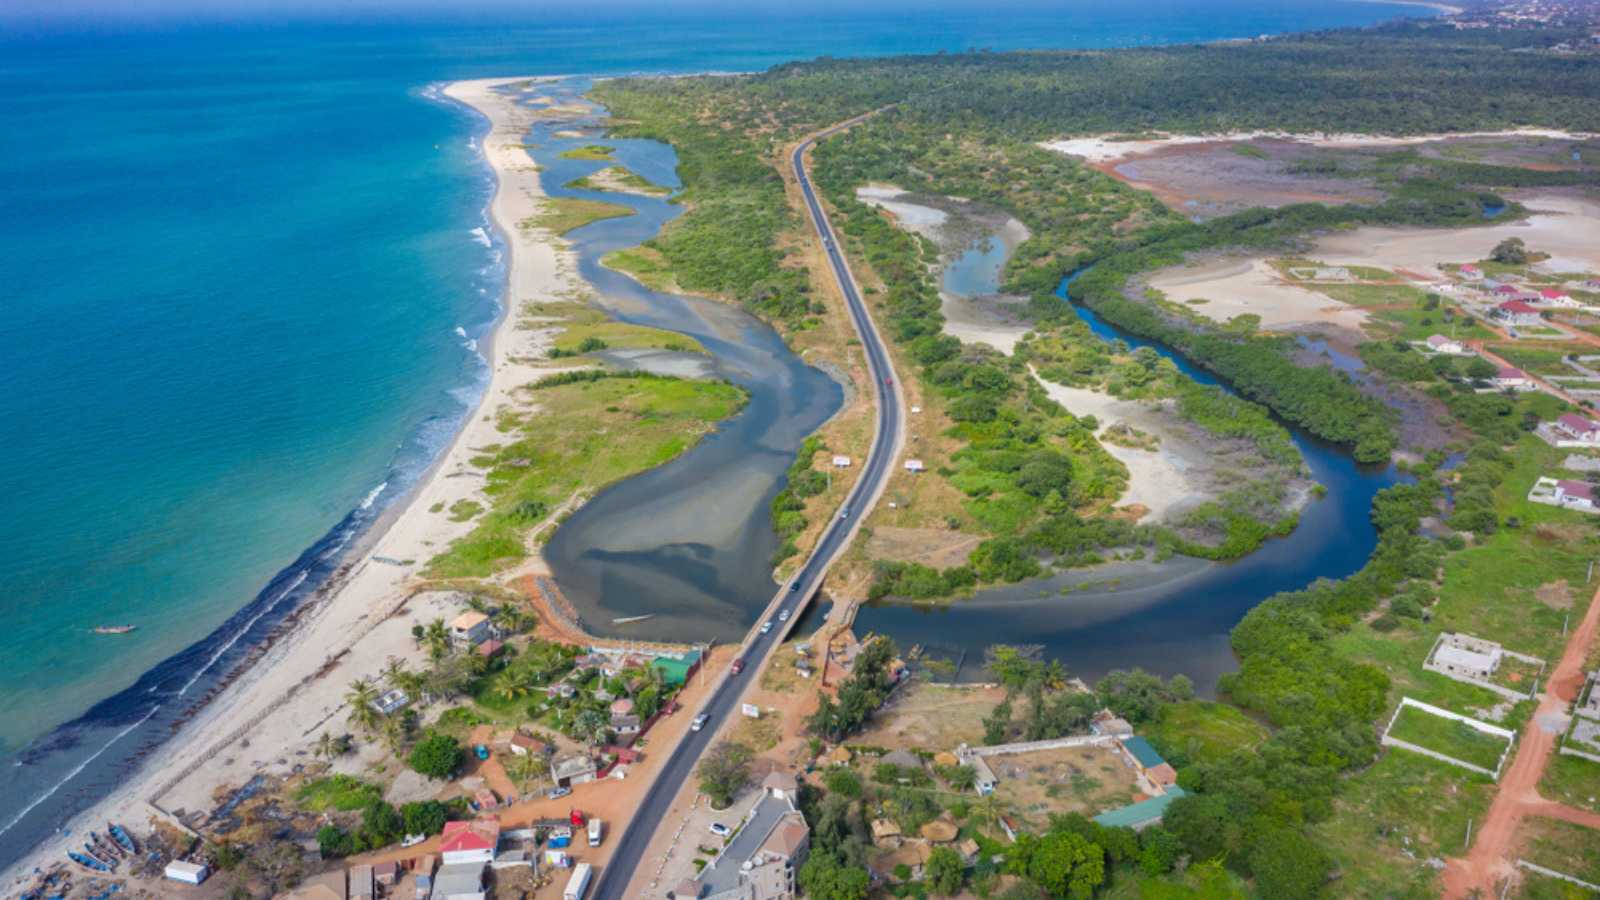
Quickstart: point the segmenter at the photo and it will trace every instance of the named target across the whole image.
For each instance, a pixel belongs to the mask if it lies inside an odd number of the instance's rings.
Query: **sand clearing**
[[[1352,148],[1414,145],[1454,138],[1508,137],[1520,136],[1580,140],[1587,140],[1592,135],[1545,129],[1517,129],[1507,131],[1401,136],[1325,133],[1295,133],[1267,130],[1193,135],[1173,135],[1151,140],[1114,140],[1115,135],[1103,135],[1044,142],[1040,146],[1066,154],[1081,157],[1092,163],[1110,162],[1143,155],[1162,149],[1186,144],[1229,143],[1262,139],[1293,141],[1331,148]]]
[[[1185,304],[1189,310],[1220,323],[1242,314],[1258,314],[1264,328],[1282,328],[1294,325],[1325,324],[1359,331],[1368,316],[1364,310],[1332,300],[1326,295],[1289,283],[1263,259],[1220,258],[1189,266],[1182,266],[1159,270],[1151,275],[1146,284],[1164,293],[1170,301]]]
[[[1120,421],[1160,438],[1159,449],[1151,451],[1126,447],[1103,441],[1104,449],[1128,468],[1129,486],[1118,500],[1118,506],[1141,505],[1149,511],[1138,521],[1149,522],[1166,520],[1209,499],[1202,480],[1192,461],[1204,459],[1204,448],[1195,447],[1167,426],[1160,411],[1141,402],[1121,400],[1101,392],[1055,384],[1033,375],[1050,397],[1076,416],[1093,415],[1102,426],[1101,432]]]
[[[544,356],[552,331],[519,328],[517,315],[503,316],[488,349],[493,377],[479,405],[439,464],[388,526],[316,599],[297,627],[279,640],[192,720],[123,787],[72,821],[74,835],[112,819],[143,833],[154,801],[168,810],[211,809],[216,788],[243,783],[259,771],[282,774],[310,758],[302,755],[322,731],[347,732],[343,695],[352,679],[379,676],[388,657],[423,658],[409,633],[412,625],[459,612],[445,595],[429,594],[412,599],[417,569],[452,540],[471,530],[472,522],[452,522],[446,512],[430,513],[431,506],[481,498],[482,473],[466,464],[475,447],[503,440],[493,424],[495,410],[515,401],[512,390],[550,372],[512,361]],[[567,253],[540,231],[514,228],[514,223],[534,215],[543,196],[536,168],[521,145],[532,114],[491,89],[524,78],[455,82],[444,93],[488,116],[491,132],[479,142],[499,179],[491,213],[511,249],[507,305],[559,298],[577,285]],[[63,862],[63,850],[79,841],[58,834],[8,870],[4,883],[33,869]],[[377,743],[358,742],[358,750],[337,762],[340,771],[358,772],[385,753]],[[400,566],[375,558],[416,562]]]
[[[1600,202],[1576,196],[1547,192],[1522,192],[1509,195],[1529,208],[1532,214],[1526,220],[1491,226],[1461,229],[1365,228],[1331,234],[1319,239],[1308,256],[1332,265],[1360,265],[1406,269],[1442,277],[1438,264],[1468,262],[1486,258],[1498,242],[1509,237],[1520,237],[1531,251],[1551,254],[1551,258],[1535,267],[1552,273],[1600,272]]]

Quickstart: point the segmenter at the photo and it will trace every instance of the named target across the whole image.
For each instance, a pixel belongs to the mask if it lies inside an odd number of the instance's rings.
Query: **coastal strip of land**
[[[533,112],[497,90],[526,78],[456,82],[444,94],[482,113],[490,122],[480,145],[498,180],[490,213],[510,252],[505,312],[482,351],[491,368],[489,385],[454,441],[405,504],[385,517],[352,558],[287,631],[145,763],[143,769],[13,866],[0,883],[9,886],[27,873],[65,861],[64,851],[82,842],[71,837],[114,820],[142,833],[149,821],[212,808],[217,790],[245,783],[258,773],[283,772],[311,758],[308,749],[325,728],[345,729],[344,692],[353,678],[378,676],[389,658],[422,659],[411,632],[412,624],[456,612],[439,606],[438,594],[415,596],[426,561],[472,529],[473,522],[440,512],[480,494],[484,476],[469,462],[481,447],[504,439],[496,425],[499,411],[519,402],[514,392],[553,371],[540,364],[561,329],[515,314],[523,303],[574,296],[581,286],[568,250],[545,230],[516,227],[540,213],[544,196],[537,168],[522,145]],[[381,746],[371,742],[362,751],[382,754]],[[364,765],[358,752],[349,763]]]

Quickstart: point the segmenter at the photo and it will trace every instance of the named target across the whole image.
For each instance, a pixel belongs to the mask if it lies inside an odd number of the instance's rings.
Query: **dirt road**
[[[1526,816],[1552,817],[1600,829],[1600,816],[1543,799],[1536,790],[1568,719],[1568,706],[1577,699],[1585,678],[1584,665],[1600,624],[1600,591],[1597,591],[1577,628],[1573,630],[1561,658],[1547,682],[1537,710],[1525,728],[1515,758],[1500,780],[1499,788],[1467,856],[1450,860],[1444,874],[1444,897],[1466,898],[1479,891],[1483,897],[1493,895],[1498,884],[1514,873],[1514,862],[1509,856],[1517,827]]]

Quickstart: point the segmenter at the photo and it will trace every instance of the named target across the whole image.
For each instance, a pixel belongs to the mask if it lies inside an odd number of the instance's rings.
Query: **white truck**
[[[588,888],[592,872],[592,866],[588,863],[579,863],[574,867],[572,875],[566,885],[563,894],[563,900],[582,900]]]
[[[590,818],[587,824],[587,831],[588,845],[591,847],[597,847],[601,845],[604,835],[604,828],[603,821],[598,818]]]

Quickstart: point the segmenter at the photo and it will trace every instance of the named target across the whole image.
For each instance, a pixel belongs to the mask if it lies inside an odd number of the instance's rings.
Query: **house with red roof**
[[[1466,264],[1459,267],[1458,272],[1463,278],[1474,279],[1482,278],[1482,272],[1480,268],[1472,264]]]
[[[1573,441],[1588,444],[1600,444],[1600,422],[1596,422],[1583,416],[1572,413],[1567,413],[1559,417],[1552,427],[1563,436]]]
[[[492,861],[499,841],[500,825],[498,819],[492,816],[484,816],[470,821],[453,821],[445,823],[440,846],[441,859],[445,866],[462,863],[486,863]]]
[[[1521,289],[1513,285],[1503,284],[1497,284],[1494,288],[1494,292],[1501,295],[1514,296],[1520,293]]]
[[[1503,389],[1527,389],[1533,387],[1533,382],[1524,372],[1513,367],[1506,366],[1499,368],[1491,382],[1495,387]]]
[[[1568,306],[1578,306],[1577,302],[1564,292],[1553,288],[1544,288],[1537,291],[1538,301],[1549,305]]]
[[[1555,501],[1563,507],[1593,512],[1596,508],[1596,500],[1594,490],[1594,486],[1586,482],[1573,480],[1557,480],[1555,488]]]
[[[1538,325],[1543,321],[1539,310],[1523,300],[1518,299],[1503,302],[1495,307],[1495,316],[1513,325]]]

